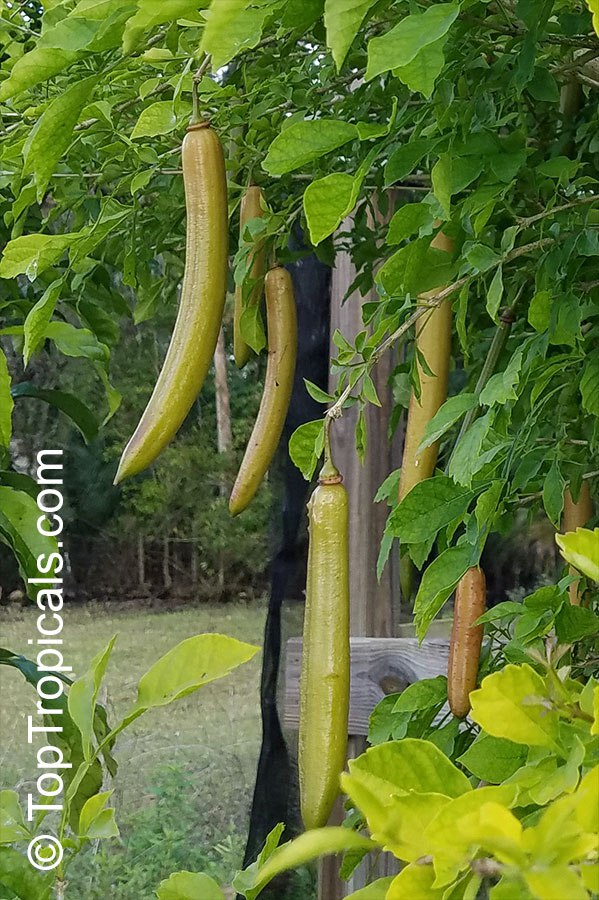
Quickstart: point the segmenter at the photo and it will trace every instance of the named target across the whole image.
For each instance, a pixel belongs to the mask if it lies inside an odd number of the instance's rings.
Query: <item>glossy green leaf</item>
[[[29,494],[4,486],[0,486],[0,540],[11,547],[17,559],[21,576],[27,584],[27,577],[38,577],[37,560],[39,556],[44,553],[47,557],[58,550],[56,538],[42,535],[38,530],[37,523],[41,514],[36,502]],[[27,585],[29,596],[35,599],[38,587]]]
[[[484,678],[480,688],[469,694],[472,706],[471,716],[488,734],[518,743],[555,749],[558,735],[559,716],[555,710],[547,707],[547,689],[543,680],[528,664],[518,666],[510,664],[503,669]]]
[[[386,900],[443,900],[446,888],[437,888],[433,887],[435,880],[435,872],[432,865],[421,865],[413,863],[406,867],[402,871],[394,880],[389,889]]]
[[[449,3],[445,4],[436,4],[422,13],[415,13],[404,18],[386,34],[371,39],[368,46],[368,63],[365,79],[369,80],[389,70],[407,66],[425,46],[435,43],[446,34],[459,14],[460,4]]]
[[[91,441],[97,436],[99,428],[98,423],[93,413],[79,398],[72,394],[57,390],[47,390],[38,387],[32,382],[25,381],[13,386],[12,394],[15,399],[22,398],[38,399],[58,409],[70,418],[87,443]]]
[[[425,570],[414,604],[414,619],[418,638],[422,640],[425,636],[431,623],[451,594],[460,579],[471,566],[476,565],[478,561],[476,549],[470,545],[450,547],[443,551]]]
[[[356,759],[349,762],[349,775],[367,775],[371,785],[377,785],[382,797],[390,799],[392,794],[400,792],[437,793],[450,797],[456,797],[472,789],[470,783],[465,775],[430,741],[407,738],[402,740],[385,743],[369,749]]]
[[[213,879],[205,874],[183,871],[172,874],[168,879],[161,882],[156,891],[157,900],[224,900],[224,895],[221,889]]]
[[[41,203],[56,166],[63,154],[68,148],[73,138],[73,130],[79,119],[81,113],[98,81],[96,75],[77,82],[54,98],[46,108],[29,135],[23,148],[24,164],[24,173],[33,173],[37,188],[37,200]]]
[[[292,461],[300,470],[306,480],[310,481],[315,471],[323,449],[324,431],[324,421],[320,419],[302,424],[293,433],[289,441],[289,454]]]
[[[198,11],[207,8],[210,4],[210,0],[138,0],[136,13],[128,19],[123,33],[122,46],[124,55],[130,53],[139,45],[141,38],[146,31],[159,25],[173,22],[180,18],[201,21]]]
[[[354,207],[358,195],[360,184],[353,176],[337,173],[326,176],[311,183],[304,193],[303,203],[311,241],[315,246],[333,233]]]
[[[248,4],[246,0],[213,0],[206,15],[206,24],[201,43],[201,49],[212,56],[212,66],[217,69],[229,62],[241,51],[255,46],[261,38],[265,19],[269,12],[268,4]]]
[[[11,843],[21,841],[28,837],[29,833],[25,821],[23,811],[20,805],[19,796],[16,791],[8,790],[0,791],[0,844]]]
[[[77,59],[77,53],[75,52],[43,47],[35,47],[17,60],[8,78],[0,84],[0,101],[6,100],[42,82],[46,81],[65,69]]]
[[[573,532],[562,535],[556,535],[556,541],[565,560],[593,581],[599,582],[599,527],[593,530],[578,528]]]
[[[583,371],[580,383],[580,387],[583,409],[590,414],[599,417],[599,358],[594,354],[586,360]]]
[[[92,660],[88,671],[71,685],[68,696],[68,709],[72,719],[80,731],[81,735],[84,758],[89,761],[92,757],[93,749],[94,725],[97,697],[116,638],[115,635],[103,651]]]
[[[173,105],[172,101],[158,101],[143,109],[131,133],[131,139],[168,134],[174,130],[177,124],[177,119],[173,109]]]
[[[478,402],[476,395],[472,393],[460,393],[444,402],[437,412],[427,424],[419,448],[419,452],[435,443],[467,412],[475,407]]]
[[[0,277],[7,278],[13,278],[21,274],[26,274],[30,281],[35,280],[39,274],[59,261],[65,252],[78,238],[79,234],[31,234],[17,237],[7,244],[0,262]]]
[[[113,791],[107,791],[95,795],[89,798],[82,807],[79,820],[79,836],[89,840],[110,838],[119,836],[119,831],[115,819],[115,810],[111,808],[105,808],[105,805],[112,795]]]
[[[388,891],[394,879],[393,876],[378,879],[367,886],[346,896],[346,900],[386,900]]]
[[[342,66],[348,51],[369,10],[376,0],[325,0],[324,15],[324,22],[326,30],[327,44],[331,51],[338,71]]]
[[[139,681],[136,703],[123,722],[130,722],[147,710],[166,705],[195,691],[201,687],[228,674],[240,665],[250,660],[258,651],[257,647],[220,634],[202,634],[184,640],[157,661]]]
[[[358,131],[355,125],[340,120],[328,119],[298,121],[283,130],[272,142],[263,163],[264,170],[272,175],[281,175],[299,168],[333,151],[358,137]]]
[[[494,737],[488,734],[480,733],[474,742],[458,759],[463,766],[480,780],[497,785],[512,775],[525,763],[528,752],[528,747],[500,738]]]
[[[88,329],[75,327],[68,322],[58,321],[51,321],[46,328],[46,337],[55,343],[58,350],[66,356],[75,357],[83,357],[104,363],[108,361],[108,350],[105,345],[100,343],[94,333]]]
[[[52,316],[63,287],[63,279],[57,279],[50,284],[41,297],[28,313],[24,323],[24,338],[23,357],[25,366],[27,366],[31,358],[40,348],[46,336],[46,330]]]
[[[402,543],[416,543],[427,540],[445,526],[464,515],[474,496],[472,492],[459,485],[445,475],[438,475],[416,484],[389,516],[387,527],[389,532],[400,539]]]

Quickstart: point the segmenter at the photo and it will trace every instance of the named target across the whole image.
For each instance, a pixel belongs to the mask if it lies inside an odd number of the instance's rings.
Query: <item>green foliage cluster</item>
[[[0,885],[21,900],[44,900],[63,895],[68,870],[78,854],[92,842],[119,836],[114,810],[109,804],[113,791],[102,790],[104,778],[116,775],[117,766],[112,753],[116,738],[144,713],[173,702],[224,676],[253,657],[258,647],[218,634],[202,634],[182,641],[156,662],[138,683],[136,702],[113,728],[108,724],[105,709],[97,700],[115,641],[111,639],[106,648],[94,658],[88,671],[69,686],[67,699],[63,695],[57,702],[46,701],[47,706],[58,711],[44,718],[46,726],[58,723],[64,728],[59,739],[52,735],[62,751],[64,761],[72,767],[64,770],[64,806],[55,823],[52,812],[41,804],[32,821],[27,821],[16,790],[0,791],[1,820],[0,825]],[[30,841],[38,834],[43,823],[46,833],[50,825],[60,840],[64,852],[60,863],[44,872],[33,869],[25,852]],[[17,669],[34,686],[41,676],[33,662],[0,648],[0,664]]]

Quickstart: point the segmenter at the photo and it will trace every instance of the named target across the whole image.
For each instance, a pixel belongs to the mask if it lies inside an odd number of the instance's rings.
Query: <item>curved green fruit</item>
[[[240,326],[241,319],[244,309],[241,285],[237,285],[235,292],[234,319],[234,359],[238,368],[244,367],[250,357],[251,349],[242,336]],[[264,275],[265,263],[265,253],[263,247],[263,242],[256,242],[251,251],[252,255],[252,263],[248,273],[248,278],[254,283],[246,306],[256,305],[260,302],[263,290],[262,279]],[[242,198],[240,212],[240,244],[243,240],[245,227],[250,220],[264,216],[263,203],[263,195],[261,189],[256,186],[250,186]]]
[[[349,531],[348,497],[339,475],[326,478],[322,477],[309,502],[309,550],[300,691],[299,763],[301,813],[306,830],[321,827],[327,823],[339,790],[340,776],[346,763],[349,704],[350,674],[349,613]]]
[[[292,392],[297,352],[297,325],[295,301],[291,277],[285,268],[278,267],[269,271],[265,278],[265,289],[268,335],[268,361],[264,388],[257,418],[230,497],[229,508],[232,515],[237,515],[245,509],[254,497],[274,457],[283,429]]]
[[[183,142],[182,163],[187,215],[186,259],[179,309],[169,348],[154,390],[137,428],[125,449],[115,479],[115,483],[142,471],[151,465],[176,434],[200,391],[211,364],[222,320],[226,291],[228,260],[227,188],[223,150],[219,137],[207,124],[190,126]]]

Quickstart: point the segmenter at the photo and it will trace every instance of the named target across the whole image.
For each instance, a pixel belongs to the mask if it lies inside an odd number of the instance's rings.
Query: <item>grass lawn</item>
[[[103,843],[81,856],[70,872],[68,900],[150,900],[154,886],[176,869],[206,870],[219,879],[228,880],[241,861],[260,740],[259,696],[260,654],[238,672],[164,708],[146,714],[118,738],[116,754],[120,769],[112,785],[122,839]],[[202,605],[166,612],[104,604],[66,607],[64,657],[78,676],[114,634],[119,634],[105,680],[106,693],[100,696],[112,722],[118,719],[135,698],[137,681],[155,661],[181,640],[201,632],[221,632],[260,645],[266,610],[264,601],[250,604]],[[0,761],[3,788],[17,786],[24,795],[36,778],[34,748],[26,743],[26,716],[32,712],[35,695],[16,670],[1,666]],[[35,636],[35,609],[1,610],[2,645],[25,655],[32,655],[26,639]],[[311,896],[308,889],[296,898]]]

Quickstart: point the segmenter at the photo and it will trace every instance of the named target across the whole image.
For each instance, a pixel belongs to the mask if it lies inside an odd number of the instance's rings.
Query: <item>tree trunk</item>
[[[217,445],[219,453],[224,453],[230,450],[232,443],[232,434],[230,408],[225,345],[223,328],[219,333],[214,359],[215,373],[216,407],[217,427]]]
[[[219,454],[226,453],[232,448],[232,434],[230,408],[229,393],[227,375],[227,365],[224,332],[221,326],[214,357],[217,428],[217,445]],[[219,592],[223,591],[225,582],[224,561],[221,554],[218,573],[218,580]],[[226,479],[222,478],[220,485],[220,493],[223,498],[227,493]]]

